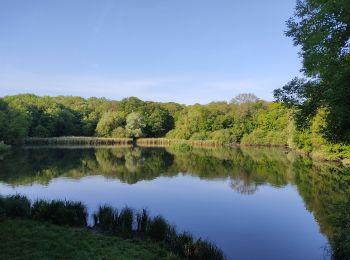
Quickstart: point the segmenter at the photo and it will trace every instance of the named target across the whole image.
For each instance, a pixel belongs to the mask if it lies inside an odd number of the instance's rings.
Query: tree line
[[[288,146],[309,153],[316,152],[329,159],[342,159],[350,157],[350,147],[345,143],[336,143],[329,141],[323,133],[327,118],[327,112],[323,109],[319,109],[316,115],[312,118],[306,130],[298,128],[297,120],[294,119],[298,109],[287,106],[280,102],[269,102],[261,100],[252,94],[240,94],[228,102],[214,102],[204,105],[185,105],[174,103],[166,103],[143,101],[134,97],[128,98],[118,101],[96,98],[85,99],[80,97],[63,96],[55,97],[42,97],[29,94],[23,95],[7,96],[0,99],[0,140],[4,140],[8,144],[20,144],[23,138],[28,137],[86,136],[124,138],[153,137],[165,137],[171,139],[198,140],[213,140],[223,144],[268,145]]]

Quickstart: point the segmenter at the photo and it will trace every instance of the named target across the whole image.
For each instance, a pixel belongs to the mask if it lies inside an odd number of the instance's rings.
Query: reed
[[[145,234],[148,229],[150,218],[148,211],[146,209],[142,209],[142,211],[137,212],[136,218],[137,224],[137,232],[141,234]]]
[[[25,146],[26,145],[59,145],[63,146],[68,145],[93,146],[107,145],[110,146],[129,146],[133,145],[133,140],[129,138],[111,138],[89,137],[79,137],[71,136],[69,137],[59,137],[43,138],[37,137],[25,138],[23,141]]]
[[[134,215],[134,211],[130,208],[126,206],[121,211],[118,217],[118,227],[119,231],[122,236],[127,237],[131,236],[133,231]]]
[[[106,206],[100,206],[98,210],[98,211],[93,214],[94,224],[95,227],[97,227],[103,232],[115,233],[116,232],[116,228],[118,221],[118,211],[109,206],[105,205]]]
[[[56,200],[50,201],[38,200],[32,205],[31,215],[34,220],[47,221],[57,225],[64,225],[76,227],[83,227],[87,225],[87,216],[88,214],[85,206],[81,202],[61,201]]]
[[[1,212],[2,212],[3,217],[12,218],[28,218],[30,217],[31,209],[31,204],[29,200],[26,197],[18,195],[12,195],[14,196],[9,196],[5,198],[1,198],[0,206],[3,208],[0,211]]]
[[[157,216],[150,220],[149,226],[147,232],[148,236],[153,239],[159,241],[165,241],[169,233],[170,227],[170,226],[165,219],[161,216]]]

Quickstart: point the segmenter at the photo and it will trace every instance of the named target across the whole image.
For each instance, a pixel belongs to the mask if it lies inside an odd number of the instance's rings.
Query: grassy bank
[[[117,237],[108,236],[92,232],[83,228],[78,228],[74,229],[36,221],[28,220],[9,219],[0,222],[0,229],[1,233],[0,240],[0,258],[3,259],[178,259],[174,256],[171,256],[171,253],[159,244],[152,241],[131,240],[127,240]]]
[[[88,214],[85,206],[81,202],[61,201],[53,201],[37,200],[32,204],[26,197],[15,195],[16,196],[0,197],[0,221],[6,221],[14,219],[31,220],[74,228],[85,229],[85,232],[90,229],[97,233],[126,239],[139,240],[145,243],[157,243],[177,257],[189,259],[208,259],[219,260],[224,259],[223,252],[210,242],[200,239],[196,239],[191,235],[187,233],[179,233],[161,216],[152,217],[147,210],[136,211],[132,208],[126,207],[120,210],[107,206],[101,206],[93,215],[94,222],[92,227],[87,225]],[[35,250],[41,250],[41,246],[36,246]],[[162,256],[168,256],[168,254],[162,253]],[[100,255],[93,255],[99,257],[104,258]],[[19,245],[17,251],[22,248]]]

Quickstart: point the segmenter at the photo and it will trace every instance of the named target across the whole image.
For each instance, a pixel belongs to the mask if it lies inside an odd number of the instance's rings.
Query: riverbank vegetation
[[[159,244],[160,248],[157,250],[163,257],[172,255],[174,259],[178,258],[183,259],[210,259],[217,260],[224,259],[223,252],[213,244],[207,241],[200,239],[194,239],[189,233],[178,233],[163,217],[159,216],[152,217],[145,208],[138,212],[128,207],[125,207],[119,211],[109,206],[100,206],[98,210],[93,215],[94,222],[92,227],[89,228],[98,233],[130,239],[134,239],[136,241],[121,244],[135,243],[134,247],[140,244],[151,245]],[[61,201],[53,201],[37,200],[33,204],[25,197],[18,195],[12,196],[0,197],[0,228],[3,221],[10,224],[17,224],[10,219],[24,219],[30,226],[35,224],[27,220],[37,221],[62,226],[80,228],[85,229],[80,231],[72,230],[67,233],[62,230],[63,236],[68,236],[72,233],[77,232],[83,234],[88,234],[88,214],[86,207],[81,202]],[[42,247],[35,246],[32,250],[28,249],[30,254],[45,253],[40,251]],[[91,231],[83,241],[90,239],[94,235]],[[95,257],[103,257],[96,252],[89,256]],[[116,247],[114,254],[118,253],[120,245]],[[46,235],[50,235],[50,230],[54,227],[50,227]],[[33,232],[43,235],[37,229]],[[140,255],[141,259],[147,258],[147,254],[144,256]],[[4,258],[4,252],[1,251],[0,256]],[[13,230],[20,232],[16,226]],[[128,259],[134,254],[127,255]],[[9,239],[13,243],[16,239]],[[148,255],[151,253],[144,249]],[[39,224],[39,230],[43,226]]]
[[[299,128],[294,118],[297,110],[280,103],[262,101],[251,95],[240,95],[230,102],[213,102],[207,105],[198,105],[186,106],[174,103],[167,103],[145,102],[132,97],[118,102],[104,99],[84,99],[76,97],[40,97],[32,95],[18,95],[0,99],[2,106],[0,110],[0,138],[11,144],[40,145],[44,144],[65,145],[130,145],[134,143],[132,138],[137,138],[137,145],[157,145],[164,146],[176,143],[186,143],[193,146],[213,146],[239,144],[243,145],[276,146],[286,146],[311,155],[315,158],[347,162],[350,157],[350,146],[345,142],[333,142],[327,139],[323,132],[326,124],[327,113],[326,109],[319,109],[315,116],[309,120],[308,126],[304,128]],[[81,137],[66,137],[69,135],[76,135]],[[89,121],[85,118],[94,118]]]

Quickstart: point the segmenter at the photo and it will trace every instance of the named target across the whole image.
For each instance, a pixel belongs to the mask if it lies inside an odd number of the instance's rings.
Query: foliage
[[[117,101],[113,101],[102,98],[94,98],[84,99],[80,97],[61,96],[55,97],[41,97],[29,94],[23,95],[7,96],[0,99],[0,140],[4,140],[8,144],[21,144],[23,138],[32,137],[84,136],[117,137],[135,137],[139,136],[158,137],[163,136],[174,126],[174,118],[184,106],[174,103],[145,102],[133,97]],[[139,119],[134,118],[133,123],[138,125],[132,125],[131,120],[126,131],[127,118],[130,114],[132,119],[136,112]]]
[[[268,105],[267,110],[259,114],[257,118],[257,124],[254,130],[250,133],[242,138],[241,142],[242,144],[273,145],[288,145],[288,138],[290,134],[288,126],[290,125],[289,112],[285,107],[279,103],[273,103]]]
[[[134,97],[127,98],[120,101],[93,98],[85,99],[78,97],[41,97],[28,94],[24,95],[8,96],[0,99],[0,139],[9,144],[18,144],[22,143],[32,145],[44,144],[63,145],[127,145],[133,142],[127,138],[152,137],[150,138],[166,136],[170,141],[164,139],[164,143],[179,143],[175,140],[188,140],[194,144],[209,141],[216,144],[229,145],[240,143],[246,145],[286,145],[310,154],[315,157],[331,160],[341,160],[345,162],[349,157],[349,144],[345,141],[330,141],[326,134],[329,129],[329,118],[333,112],[330,106],[321,106],[316,97],[325,91],[320,91],[320,85],[325,86],[322,81],[294,79],[281,90],[276,90],[275,95],[279,102],[266,102],[257,98],[251,94],[239,94],[231,103],[223,102],[212,102],[206,105],[197,104],[188,106],[172,103],[164,103],[143,101]],[[154,143],[152,139],[148,139],[150,144]],[[323,123],[318,128],[315,125]],[[130,159],[129,167],[133,165]],[[80,137],[69,136],[74,134]]]
[[[114,131],[119,128],[124,128],[126,123],[125,116],[122,112],[117,112],[107,111],[107,112],[103,114],[96,127],[96,134],[97,136],[106,137],[111,137],[109,136],[117,137],[125,137],[125,133],[124,135],[122,131]]]
[[[288,105],[292,105],[297,108],[297,113],[296,120],[300,127],[304,128],[308,126],[309,120],[316,115],[318,109],[324,107],[328,109],[325,128],[322,133],[329,142],[341,142],[350,143],[350,118],[349,114],[350,106],[349,100],[350,96],[350,43],[349,39],[350,35],[350,8],[349,1],[345,0],[333,1],[309,0],[299,0],[296,5],[294,17],[289,19],[287,23],[288,29],[286,35],[293,38],[294,44],[301,47],[300,55],[303,59],[303,71],[305,75],[309,80],[302,80],[294,79],[283,88],[275,91],[275,96],[278,100],[283,101]]]
[[[134,137],[132,138],[142,137],[144,134],[144,130],[145,126],[144,119],[139,113],[133,112],[129,114],[126,119],[126,130],[128,137]]]

